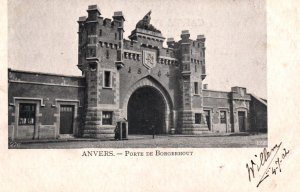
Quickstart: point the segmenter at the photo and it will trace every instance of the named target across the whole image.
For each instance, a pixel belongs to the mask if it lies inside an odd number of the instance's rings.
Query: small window
[[[194,94],[198,95],[199,93],[199,89],[198,82],[194,82]]]
[[[20,103],[19,114],[19,125],[34,125],[35,123],[35,118],[36,104],[30,104]]]
[[[106,50],[106,59],[109,59],[109,50]]]
[[[117,33],[115,33],[115,40],[117,40]]]
[[[95,27],[96,26],[92,25],[90,30],[91,34],[94,34],[95,32]]]
[[[102,29],[100,29],[99,32],[99,36],[102,36]]]
[[[95,50],[94,48],[90,48],[89,51],[89,57],[96,57]]]
[[[92,71],[96,71],[97,67],[97,64],[96,63],[92,63],[88,66],[90,66],[90,70]]]
[[[195,65],[195,72],[197,72],[197,65]]]
[[[112,116],[113,112],[109,111],[103,111],[102,116],[102,125],[112,125]]]
[[[200,124],[201,122],[201,114],[200,113],[196,113],[195,116],[195,124]]]
[[[226,111],[220,111],[220,123],[222,124],[226,124]]]
[[[112,84],[111,81],[111,72],[109,71],[105,71],[104,74],[104,87],[108,88],[112,87],[111,84]]]

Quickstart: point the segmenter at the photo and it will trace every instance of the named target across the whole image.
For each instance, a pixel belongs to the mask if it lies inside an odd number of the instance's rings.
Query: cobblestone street
[[[230,136],[226,135],[218,136],[215,135],[211,136],[194,136],[172,135],[164,135],[156,136],[153,140],[151,135],[130,135],[128,140],[110,141],[87,140],[65,141],[60,141],[56,142],[52,141],[38,141],[37,143],[31,142],[23,142],[21,143],[17,142],[14,146],[9,148],[34,149],[41,149],[45,148],[54,149],[82,148],[221,148],[262,147],[267,147],[267,134],[258,134],[260,135],[236,136]]]

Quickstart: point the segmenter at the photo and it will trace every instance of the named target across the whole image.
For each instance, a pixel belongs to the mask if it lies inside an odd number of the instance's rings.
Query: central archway
[[[166,126],[165,118],[167,107],[166,109],[166,104],[162,95],[154,87],[147,86],[136,89],[129,99],[128,104],[127,110],[128,118],[128,130],[129,134],[151,134],[155,131],[155,134],[163,134]]]

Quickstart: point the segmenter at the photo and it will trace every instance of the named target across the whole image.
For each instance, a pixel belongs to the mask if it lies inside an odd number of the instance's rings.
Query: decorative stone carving
[[[143,65],[148,69],[150,69],[156,66],[156,56],[155,52],[149,51],[145,51],[144,49],[143,54]]]
[[[161,33],[161,31],[156,29],[153,25],[150,24],[151,17],[150,14],[151,16],[151,11],[149,11],[143,18],[143,19],[139,21],[136,25],[136,28],[139,28],[155,32]]]

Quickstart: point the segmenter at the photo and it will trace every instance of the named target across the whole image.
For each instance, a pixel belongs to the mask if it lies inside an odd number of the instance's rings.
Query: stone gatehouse
[[[150,127],[155,129],[156,134],[200,134],[212,132],[236,132],[267,131],[267,101],[248,93],[244,87],[232,87],[230,92],[208,90],[202,83],[206,76],[205,48],[205,35],[199,35],[193,41],[188,30],[181,31],[181,39],[177,42],[172,38],[167,38],[167,47],[162,46],[165,38],[160,31],[150,24],[151,12],[147,13],[137,24],[128,39],[123,38],[125,17],[122,12],[114,12],[112,19],[102,17],[97,5],[90,5],[87,10],[88,16],[79,18],[78,43],[78,67],[82,72],[82,76],[69,76],[45,73],[20,71],[9,69],[9,90],[8,94],[9,100],[9,136],[13,139],[55,139],[67,137],[84,137],[104,139],[110,139],[114,137],[114,130],[117,122],[121,119],[128,121],[128,134],[150,134]]]

